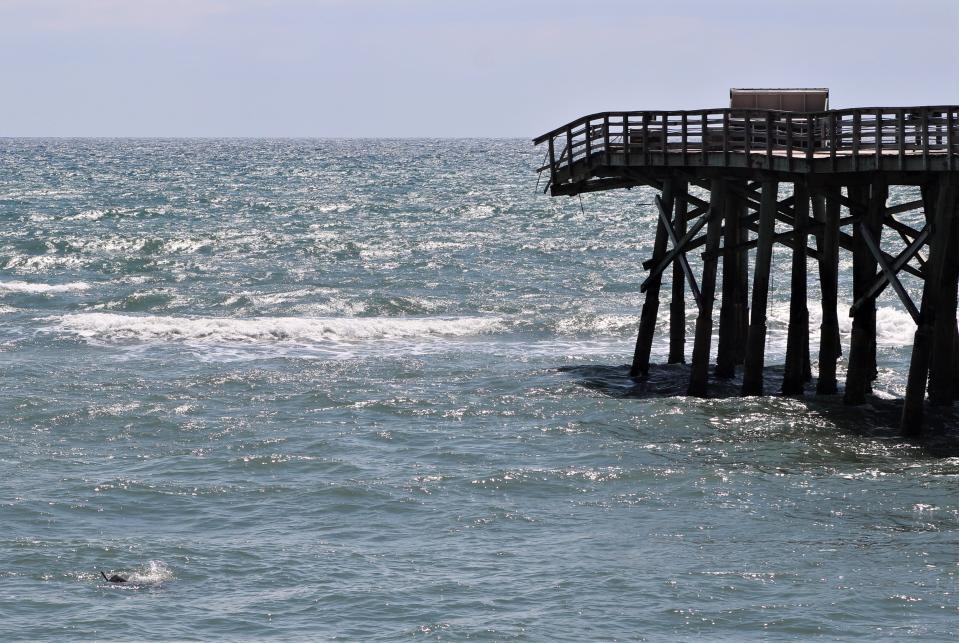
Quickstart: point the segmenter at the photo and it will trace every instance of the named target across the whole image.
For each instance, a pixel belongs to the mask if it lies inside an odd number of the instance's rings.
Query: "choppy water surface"
[[[503,639],[823,637],[850,639],[917,635],[949,640],[959,630],[959,462],[870,432],[870,414],[837,414],[801,400],[623,396],[621,366],[630,356],[654,221],[652,194],[642,190],[551,200],[534,192],[536,158],[527,141],[125,141],[4,140],[0,150],[0,639],[278,638]],[[902,395],[912,324],[886,292],[880,302],[880,396]],[[774,274],[769,365],[783,362],[788,277]],[[132,575],[126,586],[103,583],[98,571]],[[667,344],[659,338],[653,357],[662,360]]]

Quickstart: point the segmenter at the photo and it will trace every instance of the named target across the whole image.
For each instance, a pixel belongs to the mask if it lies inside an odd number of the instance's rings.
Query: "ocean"
[[[0,640],[585,640],[956,639],[959,629],[959,462],[881,431],[882,401],[902,397],[914,325],[889,291],[879,299],[879,376],[874,404],[854,411],[817,398],[687,398],[684,366],[653,369],[662,391],[644,395],[626,375],[643,297],[639,290],[655,232],[654,192],[645,188],[550,200],[534,172],[543,155],[526,140],[0,139]],[[767,390],[776,392],[785,350],[789,249],[779,248],[772,279]],[[842,254],[840,293],[844,353],[848,351],[851,259]],[[820,324],[815,266],[810,264],[810,325]],[[665,304],[652,360],[666,361]],[[126,584],[105,583],[99,572],[128,576]],[[914,199],[907,190],[893,190],[891,203]],[[689,304],[687,358],[695,319]]]

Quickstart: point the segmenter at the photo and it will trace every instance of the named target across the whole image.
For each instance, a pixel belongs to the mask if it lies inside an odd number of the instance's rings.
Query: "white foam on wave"
[[[151,560],[146,567],[137,569],[131,572],[128,578],[128,582],[140,585],[159,584],[173,579],[173,572],[161,561]]]
[[[562,335],[579,334],[628,335],[634,332],[638,325],[638,314],[606,314],[582,313],[571,317],[560,319],[556,324],[556,331]]]
[[[878,306],[876,312],[876,339],[878,345],[892,347],[912,345],[916,325],[909,313],[900,308],[887,306]],[[789,311],[789,302],[781,302],[770,306],[768,316],[771,337],[782,342],[785,347],[785,334],[788,327]],[[818,330],[822,323],[822,312],[820,307],[811,302],[808,308],[810,331],[813,337],[818,336]],[[851,333],[851,322],[848,305],[840,305],[837,310],[840,333],[844,338]]]
[[[64,217],[65,220],[83,220],[96,221],[101,219],[108,213],[104,210],[94,209],[83,211],[77,214]]]
[[[876,315],[877,337],[877,344],[889,346],[912,346],[916,329],[916,324],[909,313],[899,308],[882,306],[877,308]]]
[[[503,320],[496,318],[468,317],[395,318],[387,317],[314,317],[265,317],[241,319],[235,318],[124,315],[111,313],[81,313],[60,316],[52,328],[92,341],[125,341],[158,342],[177,341],[193,343],[259,344],[268,343],[317,344],[333,342],[360,342],[377,339],[413,339],[474,336],[498,331],[504,327]]]
[[[80,257],[56,254],[30,255],[12,254],[4,266],[7,269],[15,269],[22,271],[44,272],[49,270],[79,267],[86,261]]]
[[[74,282],[63,284],[56,284],[34,283],[19,281],[0,281],[0,294],[5,293],[36,294],[49,294],[69,292],[78,292],[88,290],[91,286],[85,282]]]

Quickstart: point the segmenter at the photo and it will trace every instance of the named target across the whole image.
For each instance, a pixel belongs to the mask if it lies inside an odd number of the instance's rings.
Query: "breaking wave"
[[[119,341],[163,342],[170,341],[214,343],[287,343],[310,344],[333,342],[359,342],[376,339],[461,337],[492,333],[501,329],[504,323],[498,318],[465,317],[397,318],[380,317],[360,318],[334,317],[325,318],[289,317],[266,317],[246,319],[206,317],[140,316],[105,313],[82,313],[61,316],[52,328],[92,341],[110,342]]]
[[[34,283],[19,281],[0,281],[0,294],[6,293],[29,294],[50,294],[70,292],[81,292],[89,289],[90,285],[85,282],[74,282],[63,284],[56,284]]]

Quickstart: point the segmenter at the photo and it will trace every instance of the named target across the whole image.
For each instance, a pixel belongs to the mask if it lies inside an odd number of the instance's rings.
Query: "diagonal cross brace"
[[[869,250],[881,268],[882,274],[872,284],[865,295],[855,302],[850,311],[850,317],[864,304],[866,300],[878,294],[887,282],[891,285],[913,319],[918,325],[920,313],[897,277],[897,273],[923,244],[925,240],[923,234],[928,237],[929,231],[928,225],[909,247],[897,257],[892,266],[887,262],[876,241],[872,236],[865,224],[860,224],[860,231]]]
[[[646,291],[650,280],[661,273],[674,259],[679,261],[697,305],[697,307],[702,308],[702,296],[697,283],[687,260],[684,248],[695,235],[712,216],[711,209],[684,235],[682,239],[678,239],[675,231],[663,206],[660,195],[656,195],[655,200],[659,213],[659,218],[667,233],[673,248],[664,257],[643,283],[640,289],[642,293]]]
[[[895,259],[890,266],[894,273],[898,273],[918,252],[926,242],[931,234],[932,230],[931,226],[926,225],[918,234],[908,247],[903,250]],[[876,276],[863,295],[855,302],[851,308],[850,315],[855,314],[864,303],[871,298],[878,296],[889,282],[884,272]]]
[[[641,286],[641,292],[645,292],[648,287],[648,282],[660,274],[680,255],[684,257],[686,250],[690,247],[690,243],[695,236],[708,220],[708,215],[698,221],[677,243],[675,235],[675,231],[671,224],[666,224],[666,229],[670,239],[673,244],[673,248],[668,252],[662,258],[651,271],[650,274]]]

